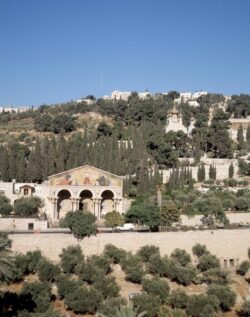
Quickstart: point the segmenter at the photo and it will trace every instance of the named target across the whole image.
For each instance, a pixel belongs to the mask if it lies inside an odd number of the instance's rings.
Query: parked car
[[[115,231],[134,231],[134,225],[131,223],[126,223],[122,226],[117,226],[115,229]]]

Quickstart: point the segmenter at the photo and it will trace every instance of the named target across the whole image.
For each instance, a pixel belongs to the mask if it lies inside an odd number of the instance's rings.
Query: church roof
[[[122,177],[112,173],[106,171],[95,167],[90,165],[85,165],[81,166],[71,169],[55,174],[48,176],[48,179],[55,178],[53,177],[59,176],[79,170],[79,171],[85,168],[88,169],[86,168],[92,169],[104,174],[107,174],[116,178],[120,178],[121,180],[123,179]]]

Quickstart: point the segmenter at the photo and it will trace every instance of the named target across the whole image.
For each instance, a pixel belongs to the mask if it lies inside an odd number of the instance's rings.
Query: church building
[[[60,219],[64,218],[67,212],[82,209],[87,210],[95,215],[99,219],[103,217],[108,212],[115,210],[122,213],[122,206],[123,198],[122,194],[123,186],[123,179],[118,176],[91,166],[85,165],[50,176],[42,184],[26,183],[18,183],[14,180],[11,182],[0,182],[0,194],[4,195],[10,199],[14,205],[16,199],[23,197],[37,196],[41,198],[43,202],[43,211],[46,215],[50,224],[56,224]]]

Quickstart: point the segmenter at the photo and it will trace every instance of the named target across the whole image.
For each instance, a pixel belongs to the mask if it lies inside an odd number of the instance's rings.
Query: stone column
[[[79,209],[79,206],[80,198],[77,198],[74,197],[70,198],[70,199],[72,203],[72,211],[75,211]]]
[[[115,211],[120,212],[120,207],[119,209],[120,205],[121,199],[117,198],[114,198],[114,209]]]
[[[101,200],[100,198],[96,199],[95,199],[94,205],[95,203],[94,211],[95,209],[95,217],[96,215],[97,219],[100,219],[101,217]]]
[[[50,197],[48,198],[50,202],[52,205],[52,215],[50,215],[53,221],[54,220],[59,218],[59,216],[57,210],[57,205],[58,197]]]

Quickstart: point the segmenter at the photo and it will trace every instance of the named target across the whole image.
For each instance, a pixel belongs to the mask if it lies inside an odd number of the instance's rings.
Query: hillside
[[[196,165],[202,156],[214,158],[227,158],[240,157],[246,155],[250,148],[250,128],[238,126],[236,141],[230,137],[230,117],[246,118],[250,112],[250,95],[233,96],[229,98],[219,94],[206,94],[197,98],[194,105],[184,101],[177,92],[170,92],[166,95],[159,94],[142,99],[134,92],[127,100],[106,100],[102,99],[94,100],[92,104],[72,102],[58,105],[43,105],[39,108],[20,113],[1,112],[0,117],[0,172],[2,180],[8,181],[14,178],[20,181],[42,182],[49,175],[74,167],[85,164],[89,164],[101,168],[119,175],[126,175],[130,182],[128,186],[143,192],[148,186],[149,178],[154,175],[156,179],[151,179],[150,183],[157,184],[159,180],[158,170],[181,166],[180,158],[193,157]],[[165,132],[169,113],[174,108],[182,117],[183,131],[175,131]],[[190,126],[192,121],[193,126],[189,133],[184,133]],[[245,165],[244,173],[248,175],[248,169]],[[132,180],[132,174],[137,176]]]

